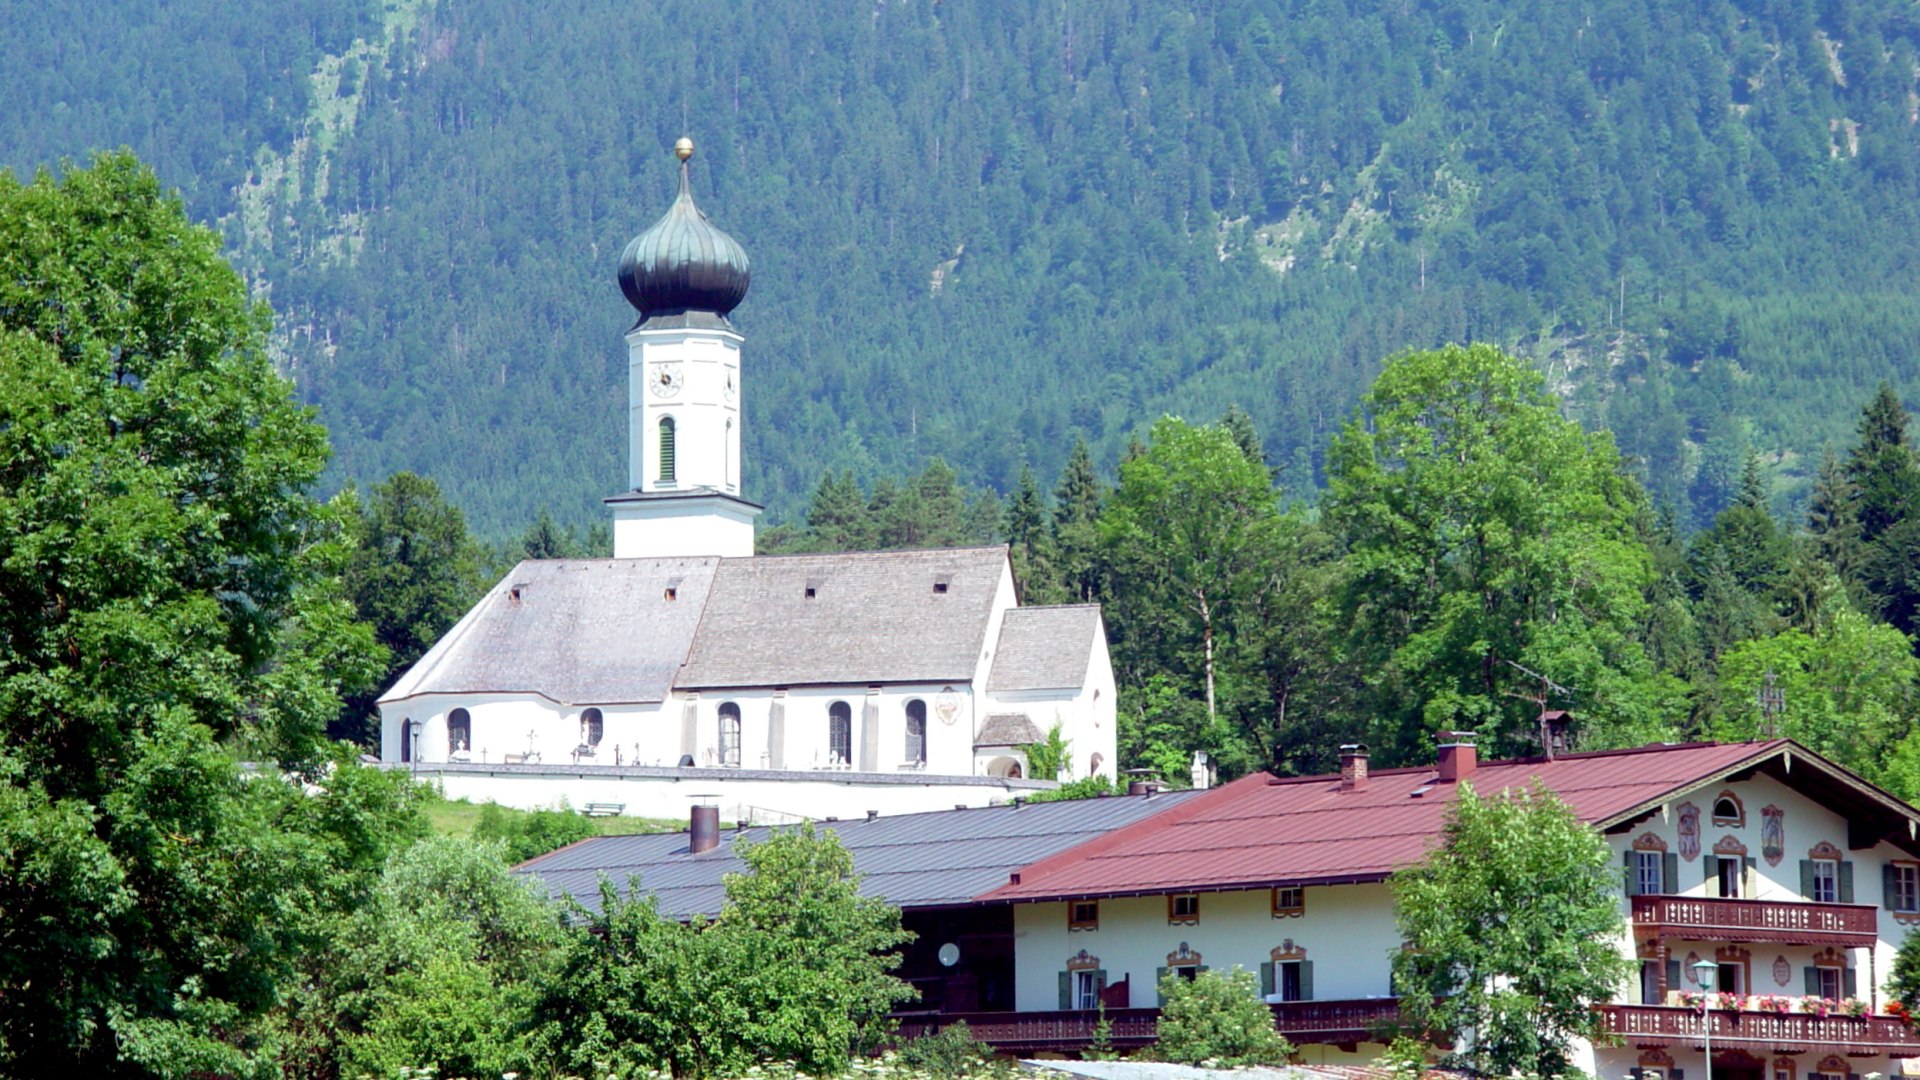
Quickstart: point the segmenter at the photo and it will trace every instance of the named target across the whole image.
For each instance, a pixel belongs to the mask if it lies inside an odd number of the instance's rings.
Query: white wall
[[[1155,972],[1184,941],[1202,956],[1206,968],[1225,971],[1236,964],[1257,974],[1260,964],[1271,960],[1271,951],[1290,938],[1314,963],[1314,1000],[1339,1000],[1391,996],[1390,956],[1399,946],[1391,894],[1385,883],[1306,888],[1304,915],[1277,918],[1272,915],[1270,893],[1267,889],[1200,894],[1200,921],[1194,925],[1170,925],[1165,895],[1103,899],[1098,930],[1070,930],[1066,903],[1023,904],[1015,907],[1016,1008],[1021,1011],[1047,1011],[1058,1007],[1058,974],[1081,949],[1098,958],[1111,984],[1130,978],[1131,1007],[1156,1006]]]
[[[388,764],[437,785],[447,797],[528,809],[568,806],[578,810],[590,803],[624,804],[624,815],[679,820],[687,818],[697,795],[717,798],[723,820],[781,824],[801,819],[858,818],[873,810],[888,815],[1003,804],[1017,796],[1056,786],[1043,781],[930,780],[902,784],[893,777],[843,773],[770,777],[747,770],[598,768],[503,768],[495,773],[478,766],[428,764],[414,767]]]

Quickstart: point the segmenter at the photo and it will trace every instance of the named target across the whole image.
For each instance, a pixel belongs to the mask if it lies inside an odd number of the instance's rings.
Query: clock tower
[[[754,519],[762,508],[741,496],[741,335],[727,317],[749,290],[750,266],[743,248],[699,211],[690,191],[691,140],[682,137],[673,148],[680,162],[679,193],[668,212],[628,245],[620,260],[619,279],[624,294],[640,316],[626,335],[629,359],[629,491],[605,500],[612,512],[615,558],[753,555]]]

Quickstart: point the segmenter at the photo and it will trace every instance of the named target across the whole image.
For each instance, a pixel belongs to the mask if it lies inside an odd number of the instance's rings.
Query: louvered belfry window
[[[659,468],[658,479],[662,482],[673,482],[676,477],[676,426],[674,418],[670,416],[664,416],[658,422]]]

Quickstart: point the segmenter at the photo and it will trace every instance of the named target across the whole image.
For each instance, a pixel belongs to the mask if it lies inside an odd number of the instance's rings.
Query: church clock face
[[[656,365],[649,381],[654,395],[659,398],[671,398],[677,395],[684,385],[684,379],[679,364],[661,364]]]

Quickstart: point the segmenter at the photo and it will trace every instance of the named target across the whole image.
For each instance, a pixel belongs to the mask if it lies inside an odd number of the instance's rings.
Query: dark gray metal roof
[[[1021,607],[1006,612],[987,685],[988,692],[1078,688],[1084,685],[1101,616],[1099,605]]]
[[[1000,713],[987,716],[975,741],[976,747],[1007,747],[1042,742],[1043,736],[1025,713]]]
[[[1125,796],[913,814],[819,824],[838,835],[863,877],[861,892],[904,908],[961,905],[1007,882],[1012,871],[1176,806],[1198,792],[1181,792],[1142,796]],[[552,896],[571,895],[591,910],[599,909],[599,882],[603,875],[627,895],[629,879],[638,874],[640,889],[654,896],[663,914],[676,918],[718,914],[724,900],[723,875],[745,869],[731,844],[763,840],[771,830],[761,827],[724,835],[721,848],[698,855],[689,855],[687,833],[591,838],[520,865],[514,872],[539,878]]]
[[[692,650],[674,685],[684,689],[765,686],[907,682],[956,682],[971,679],[983,652],[995,593],[1008,566],[1005,547],[729,558],[719,565]]]
[[[607,560],[531,560],[520,563],[381,698],[384,703],[429,694],[533,692],[566,705],[663,701],[692,643],[719,559],[699,557]]]

